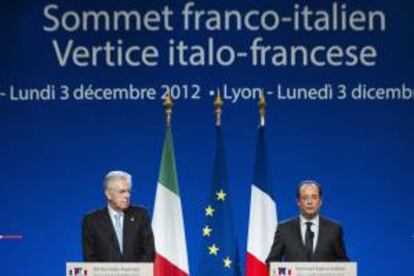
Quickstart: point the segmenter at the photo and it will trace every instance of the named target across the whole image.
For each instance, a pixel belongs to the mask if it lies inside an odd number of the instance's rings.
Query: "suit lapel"
[[[112,244],[116,249],[119,254],[121,254],[120,249],[117,238],[114,226],[108,210],[106,207],[105,209],[101,210],[103,211],[102,218],[102,222],[104,229],[108,229],[108,231],[110,234],[110,241]]]
[[[305,248],[302,237],[300,224],[300,220],[298,217],[295,221],[294,226],[295,226],[294,233],[295,231],[296,238],[298,245],[299,252],[301,256],[301,260],[302,259],[306,260],[306,255]]]
[[[325,243],[324,242],[324,238],[326,237],[326,222],[320,215],[319,218],[319,226],[317,243],[315,251],[313,255],[314,257],[318,256],[320,250],[321,244]]]
[[[136,218],[129,208],[125,213],[124,218],[123,236],[123,240],[124,256],[128,251],[129,247],[131,244],[132,238],[134,226],[136,223]]]

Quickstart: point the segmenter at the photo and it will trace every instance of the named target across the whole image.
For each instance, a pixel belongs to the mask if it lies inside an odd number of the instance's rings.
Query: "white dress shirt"
[[[303,244],[305,244],[305,238],[307,226],[306,223],[308,222],[312,222],[311,229],[311,230],[314,234],[313,243],[313,251],[314,253],[317,245],[319,229],[319,215],[315,216],[313,219],[309,220],[308,220],[301,215],[300,216],[300,225],[301,233]]]
[[[120,218],[121,228],[123,231],[124,218],[124,214],[123,212],[119,212],[115,210],[108,204],[108,210],[113,226],[115,230],[116,228],[116,220],[115,216],[116,214],[120,214]]]

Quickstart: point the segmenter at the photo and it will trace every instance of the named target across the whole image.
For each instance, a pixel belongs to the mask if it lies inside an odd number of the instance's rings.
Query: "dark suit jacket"
[[[309,261],[306,256],[305,249],[301,234],[299,218],[294,218],[282,223],[278,225],[271,251],[266,261],[266,263],[277,261]],[[317,261],[321,262],[330,261],[348,261],[344,244],[342,227],[337,223],[324,217],[320,216],[318,238],[316,248],[310,261]]]
[[[131,206],[124,212],[123,237],[123,254],[121,253],[115,232],[107,207],[89,214],[84,217],[82,229],[83,251],[84,261],[89,262],[153,262],[155,257],[154,240],[149,217],[145,209]]]

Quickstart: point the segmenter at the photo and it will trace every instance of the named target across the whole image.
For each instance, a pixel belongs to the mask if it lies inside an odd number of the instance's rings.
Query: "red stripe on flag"
[[[186,276],[189,275],[178,268],[178,267],[174,265],[162,256],[157,253],[154,265],[154,276]]]
[[[269,271],[265,263],[264,263],[260,261],[253,255],[248,252],[247,254],[246,265],[246,276],[267,276],[269,275]]]

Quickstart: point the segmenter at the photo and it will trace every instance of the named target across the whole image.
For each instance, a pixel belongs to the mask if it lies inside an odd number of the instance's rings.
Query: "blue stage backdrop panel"
[[[258,91],[264,89],[267,101],[266,140],[279,221],[298,215],[295,194],[296,184],[303,179],[315,179],[324,186],[322,214],[340,221],[343,226],[349,257],[358,263],[359,275],[405,275],[407,266],[414,258],[414,225],[412,212],[414,137],[414,88],[413,73],[414,25],[412,19],[414,4],[409,0],[348,2],[322,1],[195,1],[191,4],[187,1],[77,1],[71,1],[3,1],[0,5],[0,207],[0,266],[2,275],[63,275],[66,261],[82,261],[81,226],[83,214],[106,205],[101,182],[108,171],[121,169],[133,174],[132,202],[147,208],[152,215],[165,127],[165,116],[161,96],[169,88],[174,98],[172,126],[191,273],[195,274],[202,244],[203,211],[208,201],[215,146],[213,91],[220,89],[224,98],[222,129],[226,144],[229,186],[232,196],[234,222],[243,270],[246,252],[250,192],[253,176],[256,137],[258,124]],[[135,11],[143,16],[153,10],[152,19],[132,20],[127,31],[125,21],[114,22],[114,12]],[[234,20],[226,28],[224,21],[225,12],[234,11],[243,18],[239,31]],[[104,11],[111,19],[107,26],[103,17],[82,20],[82,13]],[[194,20],[196,11],[205,11],[197,30]],[[192,12],[187,30],[183,11],[187,6]],[[291,46],[302,46],[293,63]],[[294,88],[301,88],[308,93],[300,99]],[[323,11],[327,19],[317,21],[317,11]],[[208,21],[208,14],[219,14],[219,19]],[[18,239],[5,239],[3,235],[19,235]],[[128,93],[116,97],[117,88]]]

